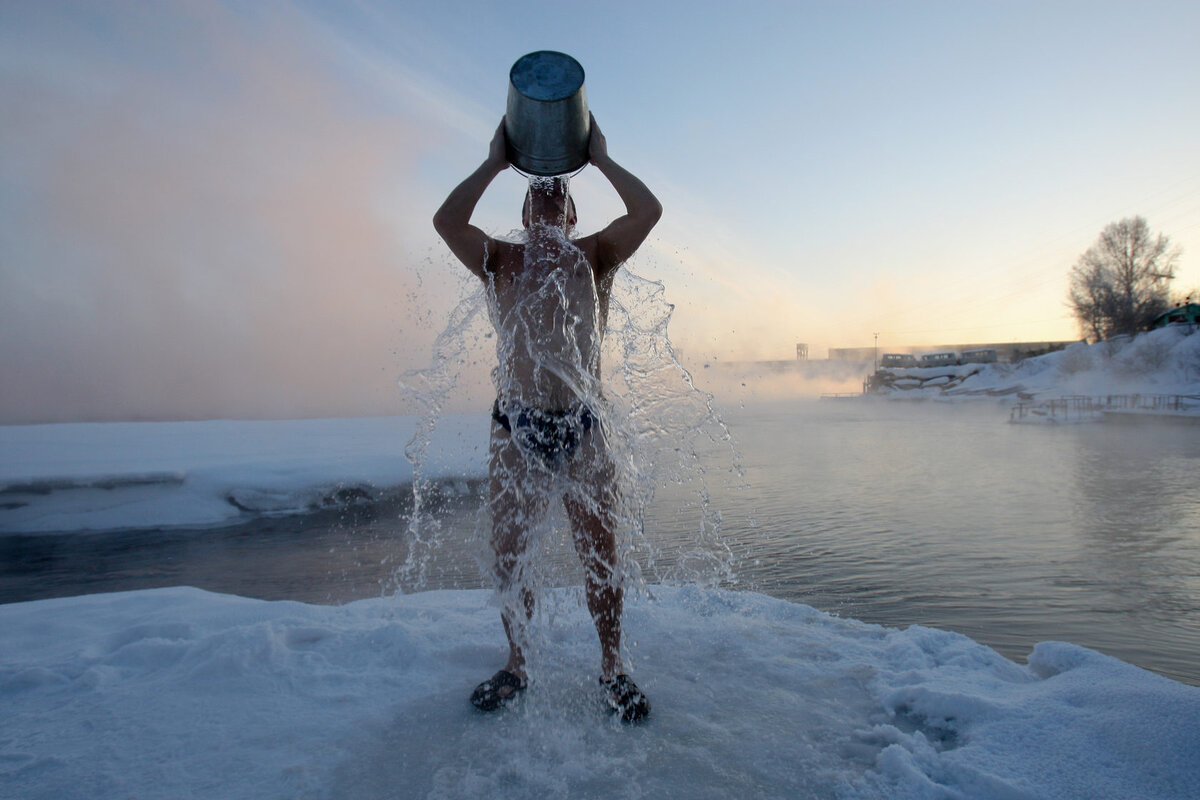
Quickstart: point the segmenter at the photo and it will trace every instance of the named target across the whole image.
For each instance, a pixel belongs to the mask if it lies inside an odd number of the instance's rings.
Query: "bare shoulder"
[[[599,232],[587,236],[572,240],[572,244],[582,252],[594,271],[601,273],[608,271],[610,267],[604,263]]]
[[[483,273],[480,277],[485,281],[494,280],[503,284],[511,280],[514,275],[521,269],[524,263],[524,246],[519,243],[498,239],[490,238],[488,245],[489,250],[486,259]]]
[[[488,261],[490,266],[509,265],[513,263],[519,263],[523,261],[524,245],[518,242],[492,238],[489,242],[490,251]]]

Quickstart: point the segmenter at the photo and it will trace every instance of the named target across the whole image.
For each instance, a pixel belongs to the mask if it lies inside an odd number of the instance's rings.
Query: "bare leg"
[[[529,468],[507,431],[497,424],[493,424],[490,453],[490,507],[492,518],[492,545],[495,556],[495,569],[503,602],[501,614],[510,649],[506,670],[522,678],[526,677],[524,646],[527,626],[534,610],[535,599],[525,580],[525,553],[529,543],[530,528],[542,518],[547,500],[530,481]]]
[[[566,498],[566,506],[573,526],[575,545],[585,571],[585,584],[587,604],[600,640],[602,677],[611,678],[624,671],[621,659],[621,619],[623,608],[623,591],[616,581],[614,576],[616,559],[615,540],[610,514],[590,509],[576,498]]]
[[[601,650],[601,684],[605,690],[609,706],[625,723],[643,720],[650,712],[650,702],[627,674],[621,659],[621,622],[623,607],[623,591],[618,581],[616,540],[618,491],[613,464],[607,454],[602,431],[593,431],[571,465],[571,489],[563,499],[573,526],[576,549],[585,569],[587,602],[600,640]]]
[[[612,466],[604,450],[602,434],[594,430],[574,458],[571,468],[571,489],[563,500],[572,526],[575,546],[585,572],[585,587],[588,607],[599,637],[601,649],[601,677],[608,679],[624,672],[621,656],[621,621],[623,609],[623,591],[616,578],[616,523],[614,509],[616,489]]]

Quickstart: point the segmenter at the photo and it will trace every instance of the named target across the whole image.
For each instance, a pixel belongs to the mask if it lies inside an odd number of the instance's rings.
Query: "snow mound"
[[[969,364],[940,368],[912,368],[891,370],[896,380],[879,392],[890,398],[913,398],[946,399],[976,396],[985,397],[1007,396],[1019,392],[1044,398],[1078,395],[1153,394],[1200,395],[1200,333],[1191,326],[1176,325],[1140,334],[1135,337],[1120,337],[1090,345],[1080,342],[1068,346],[1064,350],[1026,359],[1016,364]]]
[[[180,588],[0,605],[0,695],[6,718],[0,741],[0,796],[19,798],[204,797],[208,798],[819,797],[864,798],[1155,798],[1200,796],[1200,691],[1088,650],[1059,642],[1038,645],[1024,667],[961,635],[925,628],[885,629],[756,594],[658,586],[628,608],[626,629],[636,677],[655,705],[646,724],[626,727],[604,712],[596,680],[597,644],[577,593],[562,589],[551,596],[530,690],[513,707],[485,716],[466,700],[472,686],[500,665],[506,652],[496,610],[485,591],[442,591],[362,601],[339,607],[258,601]]]

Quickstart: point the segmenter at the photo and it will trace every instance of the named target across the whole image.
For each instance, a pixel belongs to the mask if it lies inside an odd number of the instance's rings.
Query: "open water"
[[[1063,640],[1094,648],[1182,681],[1200,683],[1200,425],[1097,423],[1059,426],[1008,424],[1005,406],[855,401],[785,403],[745,409],[729,417],[744,458],[745,488],[719,503],[730,509],[755,508],[756,526],[744,525],[727,512],[725,529],[741,559],[736,568],[744,586],[850,617],[893,626],[919,624],[959,631],[1020,661],[1039,640]]]
[[[1011,425],[1003,405],[794,400],[722,411],[741,457],[741,474],[732,468],[729,447],[719,443],[702,455],[711,514],[720,512],[722,537],[732,553],[736,585],[857,619],[893,626],[920,624],[959,631],[1019,661],[1041,640],[1064,640],[1096,649],[1175,679],[1200,684],[1200,427],[1145,424]],[[0,538],[0,602],[183,584],[254,597],[335,604],[394,590],[412,497],[400,492],[373,505],[303,517],[266,519],[236,528]],[[428,498],[443,530],[424,572],[426,589],[489,586],[479,567],[482,481],[457,483]],[[688,552],[703,510],[696,507],[694,485],[660,486],[646,514],[646,535],[661,557],[645,574],[648,582],[673,570],[672,557]],[[559,554],[568,581],[574,556],[569,547]]]

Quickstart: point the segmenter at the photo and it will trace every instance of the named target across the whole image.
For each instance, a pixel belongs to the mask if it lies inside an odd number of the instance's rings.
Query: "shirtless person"
[[[503,602],[502,617],[511,652],[504,668],[476,688],[471,701],[482,710],[497,709],[526,687],[525,628],[534,609],[534,598],[525,583],[525,558],[532,528],[541,521],[550,501],[564,502],[577,551],[585,570],[587,604],[601,642],[601,682],[612,710],[629,722],[649,714],[649,702],[625,672],[621,654],[622,591],[616,575],[617,481],[600,420],[600,347],[606,324],[612,282],[617,270],[640,246],[663,213],[660,203],[643,183],[608,156],[606,141],[592,118],[588,160],[611,182],[627,212],[598,233],[578,239],[570,238],[576,219],[565,178],[533,178],[522,215],[528,234],[523,244],[497,240],[469,223],[477,203],[494,178],[508,167],[503,120],[493,137],[486,160],[451,193],[434,216],[434,227],[458,259],[487,285],[490,312],[498,335],[497,399],[492,411],[489,469],[493,551]]]

